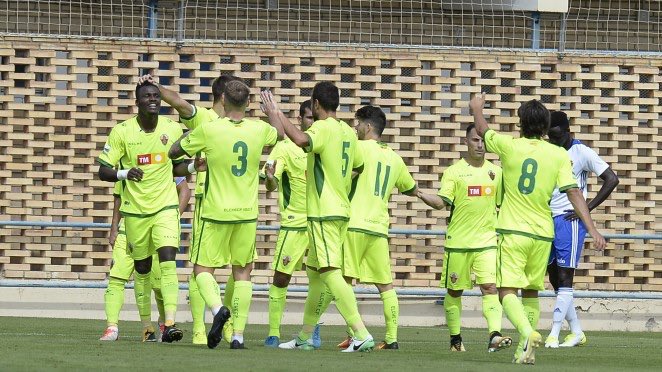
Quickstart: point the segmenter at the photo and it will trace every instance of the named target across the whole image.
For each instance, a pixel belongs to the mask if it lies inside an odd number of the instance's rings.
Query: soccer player
[[[419,197],[428,205],[436,209],[441,209],[447,206],[451,206],[451,214],[449,219],[440,286],[447,289],[444,304],[446,319],[450,333],[450,350],[456,352],[465,351],[461,335],[461,315],[462,307],[461,298],[463,291],[473,289],[472,273],[482,293],[482,310],[488,326],[488,352],[494,352],[510,346],[513,339],[501,335],[502,317],[502,307],[498,298],[496,285],[497,247],[496,225],[497,219],[497,208],[502,202],[502,169],[485,159],[484,139],[477,134],[474,124],[467,126],[464,142],[467,146],[467,151],[459,161],[446,169],[441,178],[441,188],[436,196],[420,192]]]
[[[250,92],[248,86],[239,81],[227,82],[222,99],[226,117],[204,124],[194,129],[173,145],[168,154],[172,160],[185,154],[191,156],[201,151],[206,154],[207,181],[204,190],[198,251],[193,259],[196,284],[204,300],[214,316],[213,324],[207,336],[207,346],[214,349],[221,340],[221,332],[230,315],[230,310],[223,305],[218,284],[213,276],[214,269],[230,263],[235,283],[231,303],[234,333],[230,345],[230,349],[244,349],[244,332],[252,297],[251,271],[253,266],[258,208],[258,173],[260,157],[265,146],[272,146],[283,137],[282,130],[278,131],[264,122],[244,118]]]
[[[151,83],[137,84],[135,92],[138,115],[115,126],[112,130],[102,152],[98,158],[100,165],[98,174],[101,180],[115,183],[121,180],[123,185],[121,212],[125,222],[127,247],[134,260],[135,273],[134,278],[136,297],[151,295],[150,273],[152,264],[152,254],[158,252],[161,275],[161,289],[164,303],[165,327],[161,341],[170,342],[181,340],[183,333],[175,325],[178,295],[178,282],[175,259],[179,244],[180,227],[177,191],[172,177],[186,175],[188,166],[182,159],[167,161],[167,151],[175,140],[183,134],[179,124],[159,114],[161,98],[159,89]],[[119,170],[113,169],[118,164]]]
[[[358,279],[363,283],[372,283],[377,287],[382,301],[386,328],[385,338],[377,347],[381,349],[399,349],[397,338],[399,311],[398,299],[392,281],[391,263],[388,240],[388,230],[390,221],[388,203],[394,187],[406,195],[415,196],[418,190],[415,182],[401,157],[382,141],[382,133],[387,124],[384,112],[379,107],[365,106],[357,111],[355,115],[357,121],[355,126],[358,137],[357,148],[364,160],[364,171],[355,177],[349,197],[351,201],[350,216],[346,242],[344,246],[344,260],[343,273],[345,277]]]
[[[586,233],[586,228],[583,222],[578,219],[566,195],[555,190],[550,205],[554,221],[554,239],[547,269],[550,282],[557,293],[556,302],[554,307],[552,327],[544,345],[549,348],[572,347],[586,343],[586,338],[581,328],[575,309],[573,301],[573,284],[574,272],[580,259]],[[571,160],[574,174],[585,199],[587,195],[587,181],[590,173],[596,174],[603,182],[601,187],[596,196],[587,204],[590,212],[606,200],[619,183],[618,177],[604,160],[600,158],[596,152],[573,137],[569,129],[569,121],[567,116],[564,112],[556,111],[551,113],[551,123],[548,136],[550,142],[567,150]],[[560,346],[558,339],[562,323],[565,318],[569,322],[571,332]]]
[[[272,266],[274,270],[273,282],[269,290],[269,333],[264,343],[267,347],[277,348],[280,343],[280,326],[285,306],[287,290],[293,271],[300,270],[308,244],[308,238],[306,228],[306,155],[304,151],[290,140],[286,139],[277,144],[272,150],[264,169],[265,185],[268,191],[279,190],[278,197],[280,213],[280,230],[277,241]],[[313,122],[310,99],[300,104],[298,120],[302,130],[307,130]],[[319,338],[313,335],[313,341]],[[316,326],[317,335],[320,327]]]
[[[326,307],[329,301],[326,291],[327,287],[335,301],[336,306],[347,324],[354,330],[355,339],[344,352],[368,351],[374,348],[374,340],[366,328],[359,313],[355,295],[351,287],[344,279],[342,273],[343,262],[342,255],[342,247],[345,242],[350,210],[349,194],[353,169],[359,174],[363,167],[363,160],[356,150],[357,137],[355,131],[346,123],[336,118],[336,111],[339,105],[339,89],[331,82],[320,82],[314,86],[311,99],[313,116],[316,121],[304,132],[292,125],[282,112],[262,92],[263,100],[272,125],[281,125],[290,139],[298,146],[308,153],[306,177],[307,189],[307,228],[310,245],[306,265],[315,270],[308,270],[309,289],[304,310],[303,328],[294,340],[279,345],[280,348],[313,350],[308,340]]]
[[[565,150],[542,140],[549,128],[550,114],[543,104],[535,100],[524,102],[518,110],[521,137],[516,139],[490,129],[483,115],[483,108],[485,104],[485,93],[475,96],[470,102],[478,135],[484,138],[487,150],[498,155],[503,167],[504,200],[498,215],[496,231],[500,234],[498,245],[497,274],[497,286],[504,311],[520,335],[519,345],[514,358],[514,363],[535,364],[535,350],[542,345],[542,336],[534,328],[538,318],[527,317],[523,304],[517,297],[518,290],[522,290],[522,297],[537,299],[537,291],[544,289],[544,276],[554,234],[554,229],[549,202],[557,185],[560,192],[566,193],[578,216],[583,221],[594,240],[594,247],[599,250],[604,249],[606,242],[595,227],[584,198],[575,181],[569,156]]]
[[[121,195],[121,181],[115,184],[113,195],[114,199],[114,204],[109,235],[109,242],[113,250],[111,266],[108,285],[106,289],[104,298],[107,327],[100,341],[114,341],[119,338],[118,321],[120,312],[124,302],[124,292],[125,286],[134,270],[133,260],[127,249],[124,222],[120,215]],[[160,282],[161,275],[158,264],[158,255],[152,255],[153,264],[150,277],[159,312],[159,333],[163,333],[165,327],[163,322],[165,318]],[[151,297],[142,296],[138,299],[143,303],[137,303],[144,328],[143,333],[143,341],[160,341],[151,323]],[[188,205],[190,197],[190,191],[185,177],[175,177],[179,199],[179,207],[180,213],[184,212]]]
[[[176,92],[159,85],[151,75],[143,75],[140,81],[148,81],[155,84],[161,91],[161,98],[178,112],[181,121],[188,129],[192,130],[204,123],[226,116],[221,98],[226,84],[231,81],[241,81],[241,79],[230,75],[221,75],[213,81],[212,86],[213,103],[210,109],[205,108],[191,104],[185,100]],[[193,322],[193,329],[192,344],[207,345],[206,329],[204,320],[205,308],[205,303],[200,294],[195,279],[195,275],[191,274],[189,278],[189,299]],[[206,176],[205,172],[198,172],[196,176],[195,197],[195,204],[192,233],[189,254],[189,261],[193,262],[193,258],[197,256],[200,235],[202,199]],[[232,296],[232,290],[234,281],[231,275],[226,287],[224,302],[230,303]],[[227,322],[223,331],[225,339],[230,342],[231,332],[231,322]],[[195,157],[204,158],[205,153],[198,153]]]

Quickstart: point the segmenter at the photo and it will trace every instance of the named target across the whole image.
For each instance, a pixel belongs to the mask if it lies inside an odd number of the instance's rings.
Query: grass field
[[[585,370],[614,371],[633,370],[638,371],[659,370],[662,363],[662,333],[588,332],[589,343],[583,347],[555,350],[539,349],[536,366],[511,365],[512,349],[492,354],[486,352],[485,330],[463,329],[463,337],[468,351],[464,353],[451,353],[447,350],[449,334],[445,328],[431,327],[413,327],[401,328],[399,338],[401,350],[395,351],[376,350],[370,353],[340,354],[334,345],[344,337],[344,328],[339,326],[322,326],[323,349],[315,351],[281,350],[267,349],[261,345],[268,327],[261,325],[249,325],[246,336],[246,345],[250,350],[228,350],[228,344],[223,342],[214,350],[190,344],[190,324],[181,324],[185,332],[184,340],[175,344],[144,344],[139,341],[140,325],[136,322],[121,322],[121,340],[111,343],[97,341],[104,328],[104,321],[0,317],[0,370],[7,371],[38,370],[140,370],[144,371],[163,370],[192,372],[230,369],[234,371],[305,371],[326,370],[349,371],[404,371],[408,372],[425,370],[448,371],[499,371],[529,369],[540,371],[574,371]],[[288,340],[299,328],[294,326],[284,326],[283,339]],[[384,332],[383,328],[371,327],[372,334],[380,341]]]

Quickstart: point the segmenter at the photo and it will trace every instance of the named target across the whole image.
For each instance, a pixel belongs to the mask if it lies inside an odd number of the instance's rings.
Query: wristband
[[[198,171],[195,169],[195,165],[194,162],[192,162],[188,164],[188,171],[190,174],[194,174]]]
[[[127,180],[128,178],[128,176],[129,170],[118,170],[116,176],[116,178],[119,180],[117,181]]]

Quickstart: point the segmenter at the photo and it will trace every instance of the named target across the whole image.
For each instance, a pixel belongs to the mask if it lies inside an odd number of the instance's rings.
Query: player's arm
[[[126,170],[118,170],[114,169],[115,165],[119,163],[121,158],[124,156],[124,146],[122,129],[117,126],[112,129],[107,141],[102,152],[97,159],[97,160],[100,165],[98,172],[98,176],[100,180],[114,183],[118,181],[127,180],[138,182],[143,178],[143,171],[136,167]]]
[[[469,106],[473,114],[475,127],[477,133],[481,138],[485,138],[485,133],[488,131],[489,127],[487,122],[483,114],[483,110],[485,103],[485,93],[481,93],[474,96],[470,101]]]
[[[267,90],[260,92],[260,94],[262,101],[261,108],[264,113],[268,115],[270,124],[278,131],[278,137],[280,141],[286,134],[298,147],[305,148],[309,146],[309,137],[302,131],[291,123],[290,121],[279,108],[278,108],[272,93]]]
[[[135,167],[128,170],[117,170],[105,164],[101,164],[98,173],[99,179],[103,181],[114,182],[125,180],[140,182],[143,176],[143,171],[140,169]]]
[[[606,242],[604,238],[597,229],[590,215],[588,207],[581,191],[576,187],[564,191],[572,204],[575,212],[579,217],[586,227],[588,232],[593,237],[593,245],[596,250],[602,250],[606,247]]]
[[[438,195],[430,194],[423,193],[420,189],[416,188],[416,194],[411,196],[415,196],[422,200],[426,204],[431,207],[438,210],[445,209],[446,205],[445,201]]]
[[[600,189],[594,198],[587,204],[590,212],[600,205],[605,201],[620,182],[619,178],[613,171],[609,166],[599,177],[603,182]]]
[[[179,209],[180,215],[185,212],[188,208],[191,196],[191,192],[187,182],[186,177],[182,177],[176,181],[177,185],[176,184],[179,200]]]
[[[177,111],[180,117],[185,118],[192,118],[195,114],[195,106],[194,106],[182,98],[178,93],[163,86],[157,82],[151,75],[147,74],[140,77],[138,83],[140,84],[143,82],[147,81],[155,85],[159,88],[161,95],[161,99],[167,103]]]
[[[109,243],[111,247],[114,246],[115,241],[117,237],[119,230],[119,224],[121,217],[120,211],[121,201],[121,196],[113,194],[114,198],[113,210],[111,220],[111,225],[109,233]]]

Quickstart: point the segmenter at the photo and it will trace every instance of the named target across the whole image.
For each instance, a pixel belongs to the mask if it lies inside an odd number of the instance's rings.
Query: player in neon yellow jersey
[[[607,243],[593,223],[585,200],[575,181],[569,156],[565,150],[543,140],[550,126],[550,114],[543,104],[535,100],[524,102],[518,110],[521,138],[516,138],[498,133],[490,129],[484,117],[485,93],[474,96],[469,105],[473,113],[477,132],[485,141],[487,150],[499,156],[503,169],[504,200],[499,212],[496,231],[501,234],[498,241],[497,286],[504,311],[520,335],[518,348],[513,359],[514,363],[535,364],[535,350],[543,344],[542,337],[535,329],[539,312],[537,292],[544,288],[544,276],[554,234],[554,228],[549,202],[557,185],[560,192],[565,192],[574,208],[575,212],[586,226],[594,241],[594,248],[602,251]],[[531,308],[527,313],[523,304],[524,300],[533,298],[525,305]],[[517,296],[518,290],[522,290],[523,302]]]
[[[419,197],[428,205],[436,209],[441,209],[447,206],[452,207],[448,225],[440,286],[447,289],[444,304],[446,319],[450,333],[450,351],[465,351],[460,331],[462,306],[461,299],[464,290],[472,289],[474,285],[471,276],[473,272],[482,294],[482,310],[488,326],[488,352],[494,352],[510,346],[513,339],[501,335],[502,319],[502,309],[497,293],[496,282],[497,238],[496,232],[497,208],[501,203],[502,195],[502,169],[485,159],[484,141],[477,133],[473,124],[467,127],[464,142],[467,146],[467,151],[460,160],[446,169],[441,179],[441,187],[437,195],[420,193]]]
[[[244,349],[244,332],[252,297],[251,273],[255,254],[255,243],[258,212],[258,173],[260,157],[264,147],[273,145],[283,137],[282,130],[278,131],[265,122],[244,118],[250,90],[243,82],[233,81],[226,84],[222,99],[226,117],[199,126],[174,144],[169,152],[169,157],[175,159],[185,154],[191,156],[202,150],[206,155],[207,179],[205,185],[201,218],[203,222],[200,231],[200,245],[197,256],[193,258],[196,282],[203,298],[215,317],[207,338],[208,348],[215,348],[221,340],[221,330],[230,317],[230,310],[223,305],[218,286],[213,274],[216,268],[230,262],[235,282],[232,302],[233,334],[230,349]]]
[[[161,98],[159,89],[152,84],[146,83],[136,86],[136,102],[139,114],[115,126],[112,130],[102,152],[98,158],[100,165],[98,174],[102,181],[114,182],[123,181],[121,213],[125,220],[127,247],[134,260],[135,272],[134,276],[136,296],[151,296],[150,274],[153,254],[158,251],[161,273],[161,289],[164,301],[165,327],[162,337],[163,342],[180,341],[184,333],[175,326],[178,294],[178,281],[176,271],[175,257],[179,244],[180,227],[177,191],[172,177],[188,175],[188,164],[182,159],[168,160],[167,152],[174,141],[182,135],[182,129],[178,123],[159,115]]]

